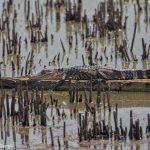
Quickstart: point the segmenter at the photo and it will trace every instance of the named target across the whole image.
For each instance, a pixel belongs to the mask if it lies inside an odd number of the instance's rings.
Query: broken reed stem
[[[137,23],[135,21],[134,28],[133,36],[131,44],[130,51],[131,53],[133,51],[133,47],[135,39],[136,31],[137,27]]]
[[[61,44],[63,51],[64,54],[66,50],[65,50],[62,40],[60,39]]]
[[[7,93],[6,98],[6,107],[7,113],[7,117],[10,116],[10,112],[9,103],[9,95]]]
[[[53,148],[54,145],[53,134],[52,129],[50,126],[50,130],[51,140],[51,144]]]
[[[63,137],[65,140],[66,136],[66,122],[64,122],[63,129]]]
[[[28,0],[28,4],[27,8],[28,6],[27,10],[27,14],[26,19],[29,20],[30,10],[30,0]]]
[[[83,66],[85,66],[85,62],[83,54],[82,53],[82,58]]]

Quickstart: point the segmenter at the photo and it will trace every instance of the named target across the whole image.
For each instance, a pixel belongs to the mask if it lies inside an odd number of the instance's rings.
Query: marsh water
[[[41,32],[44,36],[45,28],[47,25],[48,42],[31,43],[31,32],[29,28],[29,23],[26,19],[25,10],[25,1],[13,0],[13,4],[10,8],[9,19],[10,25],[10,34],[12,37],[12,29],[14,10],[16,10],[17,14],[15,21],[15,29],[18,39],[21,37],[21,52],[19,56],[13,52],[8,55],[2,56],[3,43],[3,39],[8,42],[7,36],[8,36],[6,31],[0,32],[0,58],[1,76],[4,77],[21,76],[21,68],[25,68],[28,55],[33,51],[34,56],[33,61],[33,65],[30,72],[30,76],[39,73],[42,69],[64,68],[75,66],[83,66],[82,55],[84,56],[86,65],[88,66],[88,52],[85,46],[85,41],[81,40],[81,35],[84,31],[82,25],[78,22],[71,21],[67,22],[65,20],[65,8],[63,7],[56,9],[55,7],[51,8],[48,8],[48,15],[46,15],[46,0],[39,0],[41,13]],[[3,121],[1,120],[0,146],[6,145],[5,149],[58,149],[58,136],[60,140],[61,149],[65,149],[63,135],[63,123],[66,122],[66,138],[68,142],[68,149],[119,149],[134,149],[139,150],[141,149],[146,150],[150,149],[150,144],[149,139],[146,134],[143,134],[143,139],[138,141],[130,141],[128,138],[126,142],[105,140],[104,139],[87,141],[79,143],[78,136],[78,113],[73,113],[74,108],[76,108],[76,112],[84,113],[85,109],[85,103],[71,104],[69,102],[68,92],[58,92],[47,91],[43,94],[47,98],[47,102],[50,102],[50,94],[52,94],[55,99],[58,99],[58,103],[60,106],[60,112],[65,113],[65,117],[57,117],[56,107],[49,106],[47,110],[47,127],[40,127],[39,118],[36,118],[37,126],[33,127],[33,118],[34,114],[30,114],[30,127],[24,127],[17,125],[13,126],[11,117],[7,117],[7,122],[5,126],[3,126]],[[139,61],[132,61],[126,62],[120,57],[117,58],[117,64],[115,58],[115,39],[112,31],[110,32],[111,38],[90,38],[86,41],[92,41],[93,55],[93,59],[98,51],[98,59],[94,61],[94,64],[104,67],[120,69],[130,68],[131,69],[142,69],[146,68],[149,69],[150,63],[149,59],[145,60],[140,59],[143,52],[142,41],[142,37],[147,44],[147,50],[150,43],[150,36],[149,32],[150,28],[149,23],[150,17],[148,16],[148,22],[145,21],[145,0],[139,2],[142,7],[142,11],[135,15],[135,6],[137,9],[136,1],[132,0],[123,0],[123,25],[125,16],[128,16],[127,25],[126,30],[119,29],[119,34],[118,43],[121,43],[124,38],[127,42],[127,49],[130,57],[131,57],[130,50],[134,29],[134,23],[137,22],[137,27],[135,39],[133,47],[133,53]],[[143,132],[145,133],[147,122],[147,114],[150,114],[150,93],[115,92],[111,92],[111,99],[112,113],[115,108],[115,104],[118,103],[118,118],[122,117],[123,126],[129,127],[130,123],[129,114],[131,109],[133,111],[133,116],[135,121],[138,117],[143,128]],[[84,9],[88,17],[90,26],[92,27],[92,17],[98,4],[104,0],[82,0],[82,15],[84,15]],[[97,109],[97,120],[105,120],[110,126],[114,126],[113,114],[106,109],[105,112],[101,103],[101,107]],[[8,13],[5,14],[4,8],[7,8],[7,4],[8,0],[0,0],[0,17],[2,21]],[[34,18],[36,18],[35,5],[35,0],[30,0],[30,20],[33,12]],[[49,127],[52,127],[54,138],[54,147],[51,147],[51,139]],[[70,35],[73,37],[73,42],[72,47],[68,45]],[[91,105],[95,106],[96,93],[93,93],[93,102]],[[57,21],[56,16],[58,10],[60,13],[60,21]],[[60,39],[62,40],[66,51],[64,54],[61,44]],[[53,61],[59,54],[60,56],[60,61]],[[12,60],[15,65],[15,69],[12,71]],[[119,1],[115,0],[115,6],[119,6]],[[148,14],[150,11],[150,3],[148,0]],[[76,46],[76,32],[78,36],[78,43]],[[19,59],[19,67],[17,67],[17,56]],[[103,61],[98,60],[102,55]],[[104,52],[105,47],[107,47],[106,54]],[[23,71],[23,75],[25,75],[25,71]],[[6,90],[6,94],[10,92]],[[72,4],[75,1],[71,0]],[[2,20],[2,13],[4,18]],[[89,120],[89,127],[90,125],[90,118]],[[53,39],[50,37],[53,35]]]
[[[0,140],[1,145],[5,145],[9,147],[6,148],[15,149],[58,149],[58,136],[60,141],[61,147],[60,149],[65,149],[64,144],[63,132],[63,128],[64,120],[66,123],[66,138],[64,139],[68,141],[68,149],[109,149],[141,149],[148,150],[150,147],[149,139],[149,135],[145,134],[147,123],[147,115],[149,111],[150,104],[149,93],[141,93],[111,92],[111,105],[113,111],[109,112],[107,106],[105,110],[101,101],[100,107],[96,109],[97,115],[96,120],[105,120],[106,124],[114,128],[113,112],[115,109],[115,104],[118,103],[118,123],[120,118],[122,118],[122,122],[123,126],[129,128],[130,124],[130,110],[134,111],[133,112],[133,120],[140,119],[140,125],[143,129],[143,140],[133,140],[131,141],[127,138],[126,142],[122,141],[123,140],[118,141],[114,141],[102,139],[93,140],[89,141],[84,141],[79,144],[78,136],[78,132],[79,122],[78,115],[79,113],[84,114],[85,108],[84,100],[82,103],[69,104],[69,97],[68,92],[59,92],[45,91],[44,94],[44,98],[46,98],[48,103],[50,104],[50,95],[54,95],[52,96],[59,100],[58,101],[59,110],[61,115],[58,118],[57,110],[55,106],[49,105],[49,106],[46,112],[47,114],[47,126],[45,127],[40,126],[40,117],[37,116],[36,119],[34,113],[29,113],[30,126],[24,127],[21,125],[12,125],[12,118],[8,116],[5,126],[3,126],[4,121],[5,120],[1,119],[1,135]],[[51,144],[50,127],[52,128],[54,140],[54,145],[52,148]],[[91,106],[95,106],[96,92],[92,92],[93,100]],[[92,124],[91,120],[89,115],[88,123],[89,129]],[[33,126],[33,121],[34,117],[36,120],[36,126]],[[11,95],[10,91],[5,90],[7,94]],[[17,105],[16,110],[17,112]]]
[[[14,13],[14,10],[16,10],[17,14],[15,21],[15,30],[17,34],[18,40],[21,36],[21,53],[19,57],[20,70],[17,69],[16,62],[17,55],[13,54],[2,57],[2,50],[0,52],[0,61],[2,61],[1,68],[2,76],[20,76],[21,72],[21,68],[25,66],[28,54],[33,51],[34,55],[33,64],[32,68],[31,75],[38,73],[45,68],[49,69],[66,67],[79,66],[83,66],[82,59],[82,53],[85,58],[85,64],[88,65],[88,58],[87,60],[88,52],[83,44],[86,42],[81,40],[81,33],[84,32],[81,24],[76,22],[65,22],[65,8],[63,7],[59,9],[52,8],[48,8],[48,15],[46,15],[46,0],[39,0],[42,15],[41,20],[41,31],[44,36],[45,28],[47,25],[48,42],[44,43],[31,43],[31,34],[29,28],[28,29],[29,24],[26,20],[26,16],[24,8],[25,2],[17,0],[13,0],[13,4],[10,8],[10,12],[9,16],[10,22],[10,35],[12,35],[12,25]],[[129,55],[130,57],[130,49],[133,35],[134,27],[134,23],[137,22],[137,29],[134,43],[133,48],[133,52],[138,60],[137,62],[132,61],[126,62],[119,57],[118,57],[116,66],[115,63],[115,52],[114,35],[109,40],[106,38],[89,38],[93,43],[93,58],[98,51],[98,58],[103,57],[103,62],[98,61],[94,62],[96,65],[104,67],[121,69],[126,68],[132,68],[136,69],[149,68],[149,59],[143,61],[141,60],[142,50],[142,37],[147,45],[147,50],[149,43],[149,15],[147,23],[145,20],[145,11],[144,9],[145,5],[144,1],[139,1],[142,7],[142,11],[135,15],[135,11],[134,7],[136,3],[136,1],[127,0],[129,1],[123,1],[123,15],[122,24],[124,24],[124,20],[126,15],[128,17],[126,30],[120,30],[120,35],[118,40],[121,44],[121,39],[127,40],[127,46]],[[82,17],[86,9],[86,13],[89,19],[89,23],[92,27],[92,17],[98,4],[104,1],[98,0],[92,0],[92,4],[90,0],[84,0],[82,6]],[[34,23],[36,19],[35,6],[35,0],[31,0],[30,5],[31,9],[29,18],[32,19],[32,14],[34,14]],[[7,7],[7,1],[0,0],[0,15],[5,14],[3,10]],[[1,50],[3,46],[3,39],[7,38],[7,33],[4,31],[0,33],[0,44]],[[60,52],[60,62],[51,63],[56,55],[57,57]],[[73,42],[72,47],[69,47],[68,41],[69,36],[73,36]],[[60,11],[60,21],[56,20],[56,11]],[[61,47],[60,38],[63,43],[66,50],[65,54],[63,54],[62,45]],[[76,31],[78,35],[78,45],[75,44],[75,35]],[[12,68],[11,64],[14,60],[16,70],[12,72]],[[104,50],[106,45],[107,48],[106,53],[108,60],[105,57]],[[115,1],[115,7],[119,6],[119,1]],[[150,7],[149,0],[148,2],[148,12]],[[54,36],[52,41],[51,38],[51,34]],[[26,44],[25,39],[28,39]],[[112,61],[111,58],[111,54],[112,56]]]

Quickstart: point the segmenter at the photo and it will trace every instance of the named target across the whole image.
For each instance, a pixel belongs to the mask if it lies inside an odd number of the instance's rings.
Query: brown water
[[[17,125],[12,126],[12,118],[10,117],[7,118],[6,126],[3,126],[4,121],[1,120],[1,132],[0,143],[5,145],[9,145],[11,150],[12,149],[52,149],[51,144],[50,127],[52,127],[53,134],[54,138],[54,145],[53,149],[58,149],[58,144],[57,140],[59,136],[62,150],[64,149],[63,126],[64,120],[66,123],[66,140],[68,141],[68,145],[69,149],[76,149],[80,148],[87,149],[91,149],[92,147],[98,149],[117,149],[115,148],[122,149],[131,149],[132,146],[134,150],[135,149],[141,149],[148,150],[150,147],[149,139],[146,135],[145,132],[147,124],[147,114],[150,113],[150,108],[149,110],[150,102],[149,93],[128,93],[124,92],[118,93],[115,92],[111,93],[111,102],[112,110],[110,113],[107,109],[107,105],[105,112],[103,107],[103,103],[101,103],[101,107],[97,109],[96,114],[97,112],[97,121],[105,119],[106,124],[114,128],[113,112],[115,109],[115,104],[118,103],[118,121],[121,116],[123,127],[129,128],[130,124],[129,116],[130,114],[130,110],[134,111],[133,112],[133,120],[140,119],[140,124],[143,129],[143,139],[138,141],[131,141],[127,138],[126,142],[121,141],[99,140],[94,141],[94,140],[79,143],[78,138],[78,113],[84,113],[85,109],[85,105],[83,101],[83,103],[73,104],[69,104],[68,101],[69,96],[67,92],[54,92],[48,91],[44,93],[44,97],[46,98],[48,103],[50,102],[50,93],[56,99],[58,99],[58,105],[60,105],[60,113],[62,114],[64,109],[66,116],[64,117],[58,117],[55,106],[49,106],[47,110],[47,127],[41,127],[40,125],[39,116],[36,117],[36,121],[37,125],[33,128],[33,118],[35,118],[34,113],[29,115],[30,117],[30,127],[24,127]],[[88,119],[89,128],[92,124],[91,119],[89,112],[89,121]],[[93,100],[96,98],[96,94],[97,93],[93,92]],[[74,115],[73,110],[76,107],[76,112]],[[94,100],[91,105],[96,105]],[[9,91],[5,93],[10,93]],[[52,118],[56,118],[53,120]],[[16,108],[17,111],[17,105]]]

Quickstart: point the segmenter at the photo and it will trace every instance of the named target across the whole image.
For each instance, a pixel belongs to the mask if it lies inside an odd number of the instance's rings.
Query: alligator
[[[55,69],[51,70],[45,69],[43,70],[39,73],[33,76],[25,76],[12,78],[6,77],[2,77],[1,80],[1,85],[5,88],[15,88],[18,84],[20,81],[22,85],[28,85],[29,88],[41,87],[42,85],[45,89],[46,87],[52,90],[57,90],[59,87],[68,85],[69,80],[83,82],[83,83],[87,83],[92,82],[93,86],[100,82],[98,81],[103,81],[112,83],[112,81],[119,82],[120,82],[120,84],[124,81],[135,81],[133,82],[140,81],[137,79],[140,79],[141,83],[146,79],[145,83],[150,82],[150,70],[132,70],[127,69],[123,70],[111,69],[94,66],[74,66],[76,67],[67,68]]]

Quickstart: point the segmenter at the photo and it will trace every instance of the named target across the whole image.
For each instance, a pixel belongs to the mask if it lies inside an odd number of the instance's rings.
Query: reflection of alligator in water
[[[103,80],[107,81],[116,80],[132,80],[137,81],[134,79],[150,79],[150,70],[119,70],[111,69],[96,67],[88,67],[84,66],[86,67],[74,67],[67,69],[61,69],[47,70],[43,70],[38,74],[34,76],[25,77],[9,78],[2,78],[2,83],[3,87],[11,87],[9,88],[15,87],[17,81],[22,81],[22,83],[24,86],[27,82],[29,87],[33,88],[37,86],[39,87],[40,86],[48,87],[52,89],[56,89],[61,86],[71,79],[71,80],[86,81],[86,82],[93,81],[93,85],[97,83],[97,80]]]

